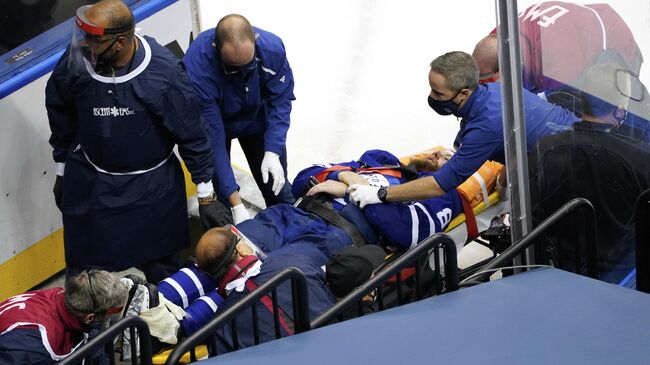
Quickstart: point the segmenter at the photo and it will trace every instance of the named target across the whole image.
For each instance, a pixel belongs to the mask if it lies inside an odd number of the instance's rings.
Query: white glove
[[[231,208],[234,224],[236,225],[246,220],[251,219],[251,217],[249,213],[245,207],[244,204],[239,204]]]
[[[382,203],[377,194],[379,187],[367,185],[353,184],[348,187],[347,191],[350,195],[350,200],[357,204],[360,208],[364,208],[366,205]]]
[[[273,152],[266,151],[261,165],[261,170],[263,182],[266,184],[268,182],[268,178],[269,172],[273,177],[273,184],[272,189],[276,197],[280,192],[285,182],[284,172],[282,166],[280,162],[279,155]]]

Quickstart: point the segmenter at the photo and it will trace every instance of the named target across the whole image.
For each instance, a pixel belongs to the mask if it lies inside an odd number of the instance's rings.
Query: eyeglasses
[[[229,64],[223,63],[224,74],[228,75],[232,75],[240,73],[245,75],[249,72],[257,67],[256,59],[254,57],[248,64],[241,66],[227,65]]]

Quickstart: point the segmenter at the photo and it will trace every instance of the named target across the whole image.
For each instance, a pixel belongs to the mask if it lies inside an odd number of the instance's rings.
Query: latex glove
[[[63,188],[63,181],[64,177],[59,175],[57,175],[53,189],[53,192],[55,200],[56,205],[60,211],[61,209],[62,211]]]
[[[231,208],[232,213],[234,222],[235,226],[236,225],[246,220],[251,219],[251,217],[249,213],[243,204],[238,204]]]
[[[366,205],[382,203],[377,194],[379,187],[367,185],[354,184],[348,187],[347,191],[350,195],[350,200],[357,204],[360,208],[364,208]]]
[[[222,227],[229,224],[232,224],[233,222],[232,216],[230,210],[225,207],[222,203],[216,200],[207,204],[203,204],[199,203],[199,214],[200,220],[204,229],[207,230],[214,227]]]
[[[273,177],[273,183],[272,190],[277,197],[285,183],[285,179],[284,172],[282,166],[280,162],[279,155],[273,152],[266,151],[261,165],[261,170],[263,182],[266,184],[268,182],[269,172]]]

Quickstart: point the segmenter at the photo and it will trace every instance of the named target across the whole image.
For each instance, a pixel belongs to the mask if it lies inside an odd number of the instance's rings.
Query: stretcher
[[[508,204],[500,199],[500,195],[496,188],[496,181],[503,168],[502,164],[492,161],[487,161],[480,169],[456,189],[460,195],[463,202],[464,212],[453,218],[447,227],[445,231],[455,242],[458,254],[466,243],[477,237],[479,232],[485,231],[490,225],[493,218],[508,211]],[[441,146],[437,146],[415,154],[401,157],[400,162],[405,165],[409,165],[414,158],[425,158],[436,152],[441,152],[447,149]]]
[[[500,200],[500,193],[496,191],[488,196],[488,204],[482,202],[473,207],[473,211],[477,227],[479,232],[485,231],[489,227],[492,220],[495,217],[508,212],[509,206],[506,200]],[[468,233],[466,217],[465,213],[461,213],[451,221],[445,231],[454,241],[456,245],[457,251],[459,253],[470,237]]]

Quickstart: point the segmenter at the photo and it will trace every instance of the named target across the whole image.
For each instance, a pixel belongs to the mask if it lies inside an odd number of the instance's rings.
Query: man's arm
[[[268,101],[267,122],[267,128],[264,135],[265,143],[264,149],[278,155],[282,155],[285,147],[287,134],[290,124],[290,115],[292,108],[291,102],[296,99],[293,93],[294,85],[293,74],[291,68],[284,52],[284,46],[281,44],[281,54],[274,54],[274,59],[270,61],[273,65],[266,65],[263,60],[262,79],[263,84],[262,93]]]
[[[201,105],[193,87],[183,69],[179,60],[175,69],[170,69],[170,80],[162,96],[155,103],[154,108],[160,115],[163,124],[169,133],[173,136],[173,140],[178,146],[178,150],[192,176],[192,180],[197,186],[197,191],[199,206],[199,215],[204,229],[233,223],[232,213],[216,199],[214,187],[212,181],[214,174],[214,155],[208,130],[202,114]]]
[[[78,123],[74,99],[74,90],[67,67],[68,51],[66,51],[59,61],[46,86],[46,106],[51,132],[49,142],[53,149],[53,156],[55,163],[55,175],[56,177],[53,189],[56,204],[60,211],[63,209],[63,178],[65,170],[65,161],[67,152],[76,139],[78,131]]]
[[[53,157],[57,167],[56,171],[58,176],[63,176],[63,170],[67,152],[71,145],[77,137],[78,127],[77,117],[73,99],[74,91],[70,81],[70,76],[67,69],[68,51],[66,51],[59,61],[48,81],[45,92],[46,100],[46,106],[51,133],[49,142],[53,149]]]
[[[392,244],[407,248],[412,247],[431,235],[443,231],[454,216],[461,212],[462,206],[455,190],[438,197],[409,203],[399,202],[371,205],[366,206],[363,212],[371,226],[380,233]],[[392,186],[396,188],[402,185]]]
[[[214,173],[212,177],[215,188],[221,196],[231,199],[235,199],[234,193],[240,190],[233,173],[229,154],[226,148],[224,123],[219,105],[221,97],[220,91],[216,84],[214,72],[216,66],[205,55],[204,45],[205,39],[201,38],[196,40],[188,49],[183,61],[187,72],[187,76],[191,82],[195,92],[198,96],[204,120],[209,131],[211,148],[213,156]]]
[[[175,68],[171,70],[170,81],[154,107],[162,119],[162,123],[172,136],[174,141],[178,146],[179,152],[192,176],[193,183],[199,184],[211,181],[214,172],[213,163],[213,153],[207,128],[203,118],[199,100],[179,61]]]
[[[381,187],[367,185],[357,184],[350,185],[347,191],[350,193],[350,200],[354,202],[363,208],[369,205],[387,202],[403,202],[427,199],[443,195],[445,192],[439,185],[433,176],[425,176],[401,185],[392,186],[385,188],[386,194],[383,198],[380,195]]]
[[[422,200],[440,196],[445,194],[445,191],[441,188],[436,180],[433,176],[425,176],[404,184],[391,186],[387,188],[387,193],[386,200],[389,202],[398,202]]]

